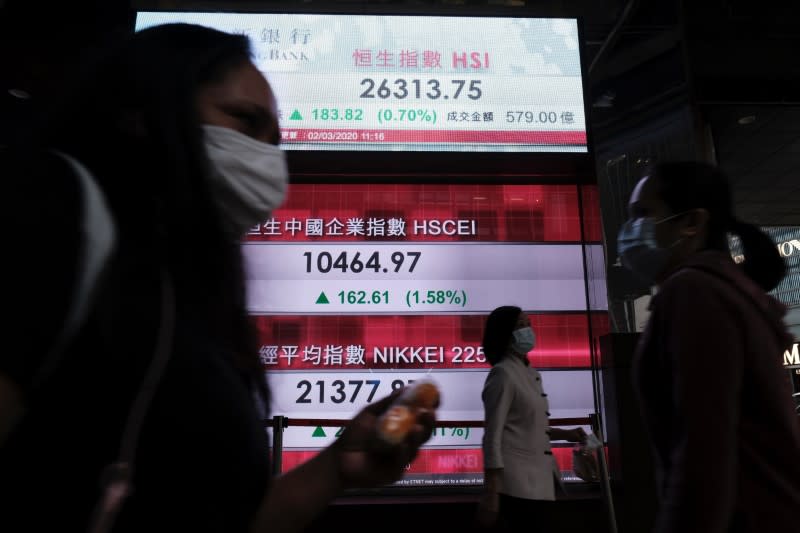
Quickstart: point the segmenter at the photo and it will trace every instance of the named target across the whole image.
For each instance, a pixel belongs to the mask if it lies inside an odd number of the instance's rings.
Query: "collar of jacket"
[[[519,364],[530,368],[530,363],[526,355],[524,358],[515,352],[509,350],[504,357],[503,360],[509,360],[514,361]]]

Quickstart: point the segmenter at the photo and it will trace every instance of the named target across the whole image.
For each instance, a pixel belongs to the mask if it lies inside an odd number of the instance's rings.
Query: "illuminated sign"
[[[553,418],[582,418],[594,411],[583,251],[587,249],[592,276],[603,278],[603,256],[599,242],[582,243],[577,186],[567,185],[470,185],[294,184],[284,205],[270,218],[251,229],[243,245],[249,310],[258,335],[261,361],[267,373],[272,395],[271,412],[297,419],[348,419],[366,404],[416,379],[433,379],[443,392],[438,419],[472,421],[484,419],[480,393],[489,368],[481,346],[485,316],[496,306],[515,304],[527,311],[538,340],[528,359],[542,372]],[[461,484],[480,483],[482,428],[455,427],[438,429],[401,484],[416,484],[435,479]],[[288,469],[334,439],[340,428],[291,426],[284,432],[284,464]],[[591,318],[595,335],[608,330],[604,291]],[[599,238],[599,211],[583,218],[586,235]],[[564,469],[569,470],[569,455],[563,456]]]
[[[355,243],[346,245],[257,243],[243,246],[247,272],[248,309],[254,314],[355,313],[359,314],[423,312],[454,313],[470,312],[487,314],[500,305],[515,305],[530,311],[574,311],[586,308],[586,293],[581,245],[454,243],[397,244]],[[602,255],[596,252],[594,268],[602,269]]]
[[[294,185],[288,202],[269,220],[251,229],[243,248],[247,278],[248,308],[252,314],[415,314],[419,313],[458,314],[486,314],[499,305],[516,305],[530,312],[573,312],[587,309],[583,254],[586,250],[591,272],[603,273],[603,258],[601,244],[581,245],[576,188],[568,186],[477,186],[467,187]],[[607,302],[600,297],[592,309],[607,310]]]
[[[588,152],[577,23],[576,19],[558,19],[374,15],[141,12],[137,14],[136,29],[172,22],[194,23],[250,37],[255,62],[268,78],[279,103],[283,146],[289,150],[529,152]]]
[[[436,416],[441,420],[483,420],[481,394],[487,371],[482,368],[469,370],[369,370],[340,372],[322,371],[283,371],[270,374],[270,383],[273,400],[272,410],[276,413],[289,413],[290,418],[321,419],[348,419],[367,403],[382,398],[394,390],[418,379],[434,379],[442,392],[442,401]],[[544,370],[541,377],[547,386],[551,418],[587,417],[593,410],[591,372],[587,370]],[[474,447],[480,448],[483,428],[460,428],[460,432],[435,435],[425,448]],[[284,444],[287,449],[305,448],[327,444],[335,436],[334,432],[326,433],[326,439],[313,435],[314,427],[290,427],[284,435]]]
[[[800,239],[792,239],[790,240],[778,243],[776,247],[780,255],[785,258],[790,257],[797,253],[800,253]],[[736,263],[742,263],[746,257],[742,254],[737,254],[733,256]]]
[[[800,252],[800,239],[793,239],[788,241],[782,242],[778,244],[777,248],[782,257],[790,257],[796,253]]]
[[[794,343],[791,348],[787,349],[784,353],[783,360],[784,365],[790,368],[800,368],[800,348],[798,343]]]

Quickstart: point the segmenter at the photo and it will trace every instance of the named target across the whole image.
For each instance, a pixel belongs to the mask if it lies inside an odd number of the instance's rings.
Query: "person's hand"
[[[480,500],[477,512],[477,521],[480,526],[484,528],[492,528],[496,523],[498,518],[499,508],[499,494],[496,492],[492,492],[486,491]]]
[[[387,484],[398,480],[402,475],[406,467],[415,457],[421,445],[430,438],[435,424],[435,414],[427,410],[419,410],[417,418],[417,423],[411,430],[404,441],[397,445],[390,445],[380,440],[377,434],[377,421],[381,414],[386,411],[401,392],[397,391],[391,395],[367,406],[353,418],[340,437],[329,447],[335,455],[338,471],[343,488],[367,488]]]

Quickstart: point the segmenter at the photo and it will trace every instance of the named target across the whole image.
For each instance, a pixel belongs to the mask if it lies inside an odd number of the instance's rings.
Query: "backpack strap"
[[[95,293],[100,284],[100,279],[109,262],[116,245],[116,226],[102,192],[87,168],[74,158],[62,152],[53,151],[70,166],[79,181],[83,216],[79,223],[81,239],[74,290],[63,324],[33,380],[33,390],[41,388],[59,365],[66,348],[83,325],[91,311]],[[116,459],[103,470],[100,481],[102,492],[93,512],[89,526],[90,533],[105,533],[110,531],[125,499],[131,492],[135,457],[143,424],[172,352],[176,317],[175,291],[171,277],[166,270],[162,270],[160,280],[160,320],[151,361],[127,414]]]
[[[100,478],[102,494],[95,506],[88,531],[92,533],[108,533],[112,529],[115,519],[133,488],[134,463],[141,429],[156,390],[163,375],[172,352],[176,317],[176,308],[174,287],[171,278],[165,269],[161,272],[160,323],[153,355],[143,380],[138,389],[132,405],[128,413],[120,442],[120,446],[116,461],[106,466]]]
[[[65,349],[85,321],[91,307],[91,303],[101,275],[109,261],[115,247],[116,239],[116,227],[109,208],[102,192],[89,171],[83,164],[65,153],[53,151],[68,164],[79,181],[82,215],[79,225],[81,244],[78,254],[77,272],[72,297],[62,327],[44,358],[32,382],[32,390],[38,390],[52,374],[60,362]]]

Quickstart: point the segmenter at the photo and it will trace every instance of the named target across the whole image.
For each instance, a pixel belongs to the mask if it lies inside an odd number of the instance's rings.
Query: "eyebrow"
[[[267,124],[272,120],[278,121],[274,113],[262,106],[251,101],[236,101],[234,102],[229,102],[222,104],[222,107],[232,111],[241,110],[257,115],[257,118]]]
[[[267,108],[249,100],[236,100],[234,101],[221,103],[220,107],[228,112],[242,112],[254,115],[259,127],[263,127],[269,135],[268,143],[278,146],[280,144],[281,138],[279,122],[276,115]]]

